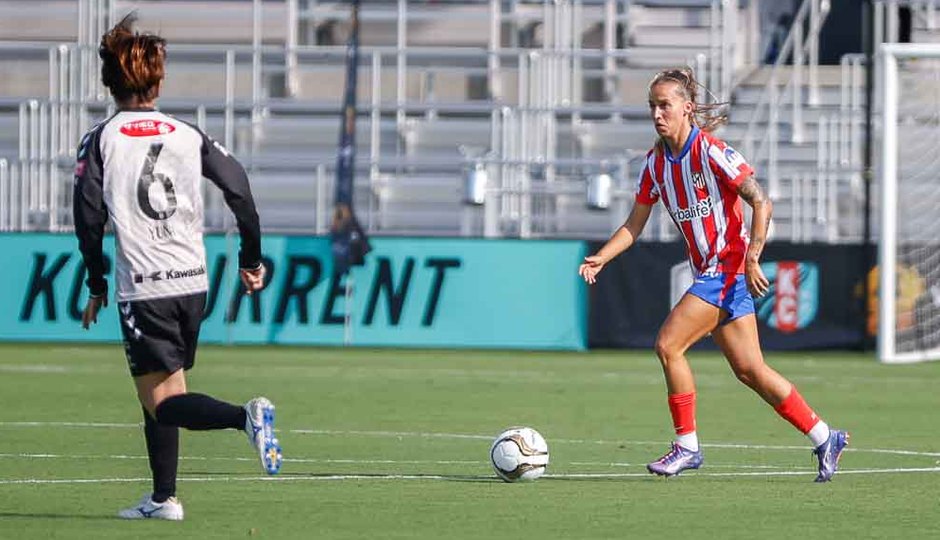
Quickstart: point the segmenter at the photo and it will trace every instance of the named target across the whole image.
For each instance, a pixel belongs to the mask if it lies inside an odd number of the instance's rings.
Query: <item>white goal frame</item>
[[[881,90],[882,124],[880,226],[880,238],[878,255],[879,273],[879,298],[878,359],[885,363],[909,363],[940,359],[940,348],[928,350],[900,353],[896,352],[896,296],[897,258],[898,142],[898,60],[913,58],[940,58],[940,44],[916,43],[885,43],[880,45],[878,62],[881,69],[876,71]]]

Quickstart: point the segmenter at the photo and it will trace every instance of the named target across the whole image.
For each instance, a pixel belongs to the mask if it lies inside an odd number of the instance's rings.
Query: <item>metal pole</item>
[[[896,43],[899,38],[899,8],[897,0],[887,0],[885,7],[886,10],[885,23],[886,42]]]
[[[617,14],[615,0],[605,0],[605,4],[604,8],[605,14],[603,25],[603,47],[604,57],[603,61],[605,98],[614,105],[620,104],[619,87],[616,81],[616,62],[611,53],[615,47],[616,43],[615,37],[616,27],[616,23],[615,19]],[[696,76],[701,76],[697,72]]]
[[[298,19],[298,0],[287,0],[286,6],[287,10],[287,27],[285,39],[285,89],[288,96],[292,97],[296,97],[299,92],[298,63],[297,51],[299,26]]]
[[[804,40],[803,25],[804,21],[801,17],[794,25],[793,58],[793,69],[791,90],[792,104],[792,124],[791,142],[798,144],[803,143],[803,122],[802,118],[803,82],[802,72],[804,59]],[[815,0],[811,0],[811,4],[815,4]]]
[[[768,188],[769,196],[773,199],[780,195],[778,169],[777,171],[778,136],[779,109],[776,107],[771,107],[769,118],[768,134],[769,140],[768,163]],[[770,86],[770,103],[776,103],[778,98],[776,82]]]
[[[68,139],[68,105],[66,101],[68,96],[68,85],[70,60],[69,49],[65,44],[58,46],[58,67],[59,71],[58,78],[58,86],[56,98],[58,105],[58,130],[56,137],[58,138],[57,147],[63,154],[68,154],[68,148],[73,142]]]
[[[897,207],[897,118],[898,78],[897,59],[892,54],[882,53],[882,61],[884,72],[883,90],[884,100],[883,121],[884,125],[882,145],[881,178],[881,221],[879,261],[879,300],[878,351],[880,359],[884,359],[895,354],[895,317],[887,317],[883,315],[895,312],[896,292],[896,262],[895,258],[897,249],[897,213],[890,210]]]
[[[490,15],[489,38],[487,71],[489,91],[489,98],[493,101],[499,101],[502,96],[500,69],[501,27],[501,4],[500,0],[490,0]]]
[[[864,38],[866,60],[865,115],[865,127],[863,173],[864,191],[862,255],[863,265],[865,273],[863,303],[861,313],[866,314],[872,300],[873,293],[868,285],[867,274],[875,266],[875,256],[873,244],[871,216],[872,200],[872,184],[874,180],[873,161],[873,120],[874,76],[875,64],[874,57],[875,39],[880,33],[875,23],[875,0],[867,0],[865,13]],[[867,332],[867,317],[862,317],[860,346],[862,350],[870,350],[872,344]],[[883,239],[885,233],[883,228],[881,234]],[[887,289],[881,288],[883,294]],[[882,276],[886,269],[882,268]]]
[[[19,202],[18,207],[18,217],[19,225],[18,230],[23,231],[28,230],[28,218],[29,214],[28,209],[28,162],[22,160],[16,170],[16,175],[13,180],[14,185],[17,185]]]
[[[327,203],[326,199],[327,195],[326,182],[326,166],[322,163],[317,165],[316,172],[316,202],[315,235],[323,235],[328,229],[327,216]]]
[[[37,100],[30,100],[28,104],[29,112],[29,150],[28,154],[29,160],[29,207],[30,213],[36,211],[39,205],[38,195],[39,189],[38,166],[39,144],[39,113],[38,115],[39,104]]]
[[[396,117],[400,128],[405,119],[404,105],[406,100],[407,82],[406,57],[405,49],[407,41],[407,0],[398,0],[397,39],[397,70],[396,93],[396,104],[397,108]]]
[[[258,138],[255,130],[260,129],[260,102],[262,91],[262,58],[261,54],[262,40],[262,18],[263,16],[261,0],[253,0],[253,8],[252,13],[253,17],[252,32],[252,108],[251,117],[253,133],[253,143],[252,147],[254,151],[255,142]]]
[[[0,231],[7,231],[11,230],[10,210],[13,201],[10,200],[9,171],[8,161],[4,158],[0,158]]]
[[[381,103],[381,81],[382,61],[381,54],[375,50],[372,57],[371,100],[371,112],[370,119],[371,123],[370,142],[370,180],[374,180],[378,177],[379,169],[380,147],[381,119],[380,111]]]
[[[747,34],[748,38],[746,61],[747,66],[756,66],[761,62],[760,53],[760,6],[761,0],[751,0],[748,9],[748,30]]]
[[[235,139],[234,99],[235,87],[235,54],[233,50],[226,50],[225,55],[225,96],[223,118],[223,139],[225,147],[230,151],[234,151]],[[212,206],[214,217],[214,225],[225,230],[225,218],[227,214],[223,206],[220,193],[213,191]]]
[[[20,102],[18,114],[19,118],[18,126],[19,128],[18,140],[19,144],[18,151],[18,157],[21,162],[27,159],[28,152],[27,145],[28,141],[27,139],[29,131],[28,126],[27,102]]]
[[[720,8],[721,4],[720,0],[712,0],[710,7],[710,27],[709,50],[710,54],[709,63],[709,88],[718,89],[720,84],[719,80],[720,76],[717,65],[720,61],[720,49],[721,45],[720,41],[719,32]]]
[[[818,20],[820,17],[820,0],[811,0],[810,8],[809,41],[809,52],[808,71],[809,87],[808,104],[811,106],[818,106],[820,102],[818,74],[819,54],[819,44],[818,33],[819,29]]]
[[[48,52],[49,70],[49,155],[53,157],[58,156],[59,150],[58,124],[59,118],[58,110],[60,106],[55,94],[58,88],[59,84],[57,79],[59,71],[57,64],[58,53],[56,47],[50,47]]]
[[[828,192],[827,187],[830,180],[828,163],[834,158],[828,151],[830,149],[829,142],[834,142],[832,138],[829,138],[830,133],[836,133],[828,129],[828,117],[820,117],[818,125],[817,147],[818,149],[817,162],[816,187],[816,198],[815,223],[824,222],[826,227],[830,226],[829,216],[826,214],[827,204],[826,196]],[[835,118],[831,124],[833,128],[839,127]],[[831,242],[832,240],[827,234],[827,239]]]
[[[719,97],[723,101],[729,100],[734,70],[737,34],[737,22],[738,0],[722,0],[722,28],[721,33],[722,37],[721,50],[721,84]]]
[[[40,103],[38,110],[38,150],[36,167],[37,169],[38,193],[38,208],[40,212],[46,212],[52,210],[50,201],[51,189],[51,178],[46,175],[46,168],[48,157],[48,146],[47,142],[48,134],[48,109],[45,103]]]
[[[839,164],[838,156],[839,148],[838,146],[839,126],[834,122],[830,124],[830,146],[828,170],[825,179],[825,191],[821,192],[820,200],[824,199],[827,203],[825,207],[821,207],[819,215],[826,216],[827,231],[826,238],[830,243],[834,243],[838,241],[838,226],[836,198],[837,191],[836,184],[838,180],[838,176],[837,172]]]

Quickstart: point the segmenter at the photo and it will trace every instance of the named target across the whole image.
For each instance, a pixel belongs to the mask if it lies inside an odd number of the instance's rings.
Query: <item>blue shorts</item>
[[[755,312],[754,301],[747,288],[744,274],[701,274],[696,277],[687,292],[727,312],[728,316],[722,324]]]

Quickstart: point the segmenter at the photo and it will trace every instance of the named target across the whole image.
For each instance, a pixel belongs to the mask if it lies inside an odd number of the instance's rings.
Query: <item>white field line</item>
[[[73,371],[73,370],[64,366],[40,364],[32,365],[0,364],[0,372],[9,373],[64,373]]]
[[[284,458],[285,463],[312,463],[366,465],[467,465],[490,466],[485,460],[405,460],[379,459],[332,459],[310,458]],[[0,459],[42,460],[47,459],[54,460],[58,459],[65,460],[148,460],[147,455],[99,455],[83,454],[79,455],[42,453],[0,453]],[[806,471],[816,470],[812,467],[798,468],[784,466],[758,465],[718,464],[709,462],[707,467],[712,468]],[[602,462],[567,462],[560,465],[595,467],[646,468],[646,463]],[[190,461],[257,462],[257,458],[240,457],[181,456],[180,461]]]
[[[247,482],[258,481],[281,482],[305,482],[355,480],[361,481],[414,480],[456,481],[465,480],[499,481],[493,476],[456,475],[388,474],[376,475],[352,474],[333,474],[320,476],[282,476],[260,477],[219,476],[205,477],[179,477],[178,482]],[[121,478],[33,479],[0,479],[0,485],[84,484],[121,483],[141,483],[150,482],[151,478],[141,477]],[[761,477],[784,476],[808,476],[815,473],[808,471],[748,471],[744,472],[688,473],[686,478],[703,477]],[[848,469],[839,471],[839,475],[854,474],[861,475],[911,473],[933,473],[940,472],[940,467],[915,468]],[[650,477],[649,473],[572,473],[568,474],[549,474],[544,478],[553,479],[609,479],[643,477]]]
[[[449,439],[492,440],[493,435],[448,433],[444,432],[424,432],[369,430],[347,430],[284,429],[276,431],[306,435],[347,436],[432,438]],[[64,422],[24,421],[0,421],[0,427],[58,427],[100,429],[121,428],[140,428],[143,424],[137,423]],[[707,448],[788,451],[810,451],[810,446],[725,443],[705,443],[700,446]],[[569,439],[551,438],[551,443],[574,444],[657,446],[666,446],[666,441]],[[940,457],[940,452],[930,452],[902,449],[861,448],[850,446],[845,451],[869,453],[927,457]]]
[[[428,464],[451,465],[478,465],[485,464],[485,461],[460,460],[402,460],[380,459],[332,459],[310,458],[284,458],[283,461],[289,463],[314,463],[368,465],[375,464],[379,465],[386,464]],[[88,454],[84,455],[56,454],[46,453],[0,453],[0,459],[27,459],[98,460],[148,460],[147,455],[92,455]],[[258,461],[258,457],[221,457],[199,456],[179,456],[180,461],[225,461],[248,462],[254,463]]]
[[[808,471],[816,471],[816,466],[798,467],[793,467],[781,465],[750,465],[728,464],[716,464],[710,461],[706,464],[709,469],[716,468],[741,469],[773,470]],[[609,462],[570,462],[566,465],[593,467],[633,468],[646,468],[647,464],[643,463]],[[4,457],[1,453],[0,457]]]
[[[368,369],[364,368],[350,368],[339,365],[299,366],[287,364],[268,366],[267,371],[290,372],[303,372],[306,377],[326,377],[363,378],[363,375],[373,378],[379,375],[399,375],[401,379],[412,379],[416,376],[433,375],[443,377],[464,377],[483,380],[491,379],[498,380],[512,379],[554,381],[570,381],[573,376],[579,381],[600,382],[614,381],[620,383],[625,382],[642,386],[662,384],[662,376],[658,372],[640,376],[622,371],[610,371],[589,375],[576,375],[563,370],[515,370],[511,372],[486,370],[423,367],[419,369],[385,367]],[[104,366],[97,364],[61,364],[49,363],[25,364],[0,362],[0,373],[38,373],[55,374],[78,373],[123,373],[118,364]],[[925,379],[917,377],[888,377],[844,376],[839,379],[843,382],[856,382],[864,384],[924,384]],[[733,377],[728,377],[723,373],[703,373],[698,376],[711,388],[735,386],[739,384]],[[794,375],[789,377],[794,382],[816,383],[828,380],[819,375]],[[212,370],[217,373],[242,373],[241,366],[212,366]],[[82,352],[78,347],[49,352],[68,355],[74,352]]]

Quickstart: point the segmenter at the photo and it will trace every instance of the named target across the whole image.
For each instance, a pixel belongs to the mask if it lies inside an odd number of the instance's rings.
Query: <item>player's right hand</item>
[[[89,329],[92,323],[97,323],[97,315],[100,309],[107,306],[107,294],[97,297],[89,297],[82,315],[82,325],[83,329]]]
[[[602,270],[606,263],[597,255],[584,257],[584,262],[579,267],[578,273],[589,285],[595,283],[597,274]]]
[[[253,270],[243,269],[239,270],[240,278],[249,296],[254,292],[263,289],[265,285],[264,278],[267,270],[263,264],[259,264],[258,268]]]

